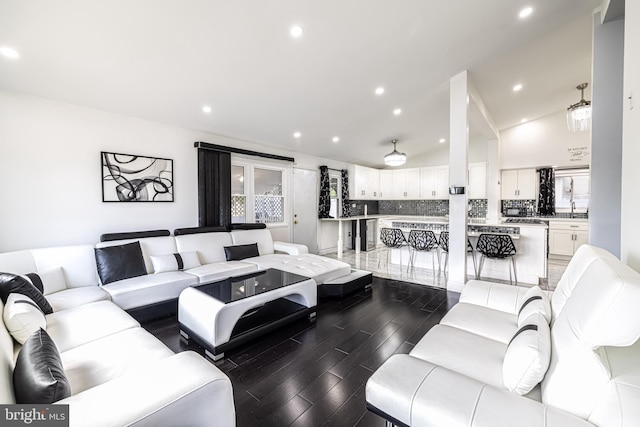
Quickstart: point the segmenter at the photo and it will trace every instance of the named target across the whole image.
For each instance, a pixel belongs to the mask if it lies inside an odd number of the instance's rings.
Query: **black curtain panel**
[[[538,215],[555,215],[555,187],[554,170],[551,168],[543,168],[538,171],[540,176],[539,185],[538,210]]]
[[[327,166],[320,166],[320,184],[319,207],[319,218],[330,218],[330,181],[329,174]]]
[[[344,169],[341,172],[341,178],[342,186],[341,190],[342,206],[342,217],[350,217],[350,209],[349,190],[348,171]]]
[[[201,227],[221,226],[228,227],[231,222],[231,153],[200,148],[198,150],[198,203],[199,225]]]

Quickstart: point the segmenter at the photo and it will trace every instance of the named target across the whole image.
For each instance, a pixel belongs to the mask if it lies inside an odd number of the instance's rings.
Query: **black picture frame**
[[[102,202],[174,202],[174,168],[172,159],[101,151],[102,187]]]

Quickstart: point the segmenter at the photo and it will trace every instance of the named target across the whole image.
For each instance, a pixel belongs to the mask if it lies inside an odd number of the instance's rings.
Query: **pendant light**
[[[393,151],[385,156],[384,159],[385,165],[390,166],[400,166],[406,163],[406,154],[397,151],[396,148],[397,139],[390,141],[393,143],[394,147]]]
[[[579,102],[568,107],[567,112],[567,124],[570,131],[575,132],[589,130],[591,123],[591,101],[586,101],[584,98],[584,90],[588,85],[588,83],[582,83],[575,88],[581,91],[581,99]]]

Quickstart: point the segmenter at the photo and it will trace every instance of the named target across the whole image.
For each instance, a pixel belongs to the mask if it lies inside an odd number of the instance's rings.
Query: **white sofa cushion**
[[[99,286],[85,286],[83,287],[71,288],[46,295],[46,298],[55,312],[99,301],[110,300],[109,294]]]
[[[460,373],[485,383],[504,388],[502,375],[503,365],[503,358],[508,344],[497,341],[456,328],[444,325],[435,325],[415,346],[409,355]]]
[[[198,283],[205,283],[224,279],[229,277],[242,275],[252,273],[258,270],[258,267],[253,263],[249,263],[238,261],[227,261],[223,262],[218,262],[204,265],[186,271],[186,273],[194,275],[198,277]]]
[[[45,315],[35,302],[25,295],[16,293],[12,293],[8,297],[3,313],[3,318],[6,328],[16,341],[22,344],[35,332],[41,328],[46,330],[46,322]]]
[[[182,290],[198,283],[198,278],[185,272],[175,271],[141,276],[110,283],[101,287],[108,292],[112,300],[120,307],[125,310],[165,301],[177,298]]]
[[[464,289],[460,297],[460,302],[484,306],[493,309],[516,315],[517,314],[527,288],[520,286],[514,286],[480,280],[471,280],[465,284]]]
[[[260,268],[264,269],[268,268],[272,268],[297,274],[314,279],[318,285],[337,278],[342,277],[351,273],[351,269],[350,265],[344,262],[333,259],[312,254],[291,255],[279,254],[272,254],[270,255],[262,255],[258,257],[244,259],[243,262],[256,264]],[[247,230],[250,231],[263,231],[261,230]]]
[[[474,304],[460,302],[452,307],[446,315],[441,319],[440,324],[458,328],[505,344],[509,342],[518,328],[516,315]]]
[[[209,232],[205,233],[200,233],[175,236],[175,240],[178,252],[184,252],[197,251],[200,261],[203,265],[226,261],[224,246],[234,245],[230,233],[226,232]]]
[[[538,311],[529,316],[521,322],[517,331],[507,347],[503,363],[503,380],[506,388],[521,395],[529,393],[536,385],[542,381],[550,363],[551,351],[551,344],[550,331],[547,319],[542,312]]]
[[[70,384],[72,394],[76,394],[119,377],[128,372],[134,372],[139,369],[154,361],[169,357],[173,355],[172,351],[141,327],[134,327],[73,348],[61,353],[62,360],[67,378]]]
[[[66,284],[63,271],[61,267],[57,267],[49,269],[36,273],[28,273],[23,276],[38,288],[42,287],[42,292],[45,296],[50,294],[56,292],[66,289]]]
[[[46,315],[47,331],[57,346],[61,353],[73,348],[130,328],[139,327],[139,323],[124,311],[113,303],[109,301],[99,301]]]
[[[550,323],[552,317],[550,301],[546,293],[538,286],[534,286],[525,293],[518,312],[518,327],[521,327],[524,323],[525,319],[536,313],[541,313],[547,321],[547,323]]]
[[[580,279],[591,263],[597,259],[606,259],[618,261],[616,257],[604,249],[589,245],[581,245],[578,249],[567,266],[560,279],[551,298],[551,302],[554,320],[559,315]]]
[[[94,247],[90,245],[74,245],[70,246],[66,246],[35,249],[31,251],[37,267],[36,273],[59,267],[63,270],[66,287],[71,288],[98,285],[97,270],[94,252]],[[32,271],[25,271],[26,274]]]
[[[186,252],[162,255],[158,256],[151,256],[150,258],[153,266],[154,274],[171,271],[177,271],[186,270],[197,267],[201,265],[197,252],[193,251],[189,252]]]

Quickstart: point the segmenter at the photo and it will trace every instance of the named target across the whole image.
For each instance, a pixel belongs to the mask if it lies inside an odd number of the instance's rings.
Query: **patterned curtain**
[[[319,207],[319,218],[330,218],[330,182],[328,170],[328,166],[320,166],[320,184]]]
[[[348,172],[344,168],[341,172],[341,176],[342,186],[341,190],[342,206],[342,217],[350,217],[350,206],[349,193]]]
[[[544,168],[539,170],[540,179],[539,184],[539,188],[538,209],[537,211],[538,215],[555,215],[555,187],[554,170],[551,168]]]

